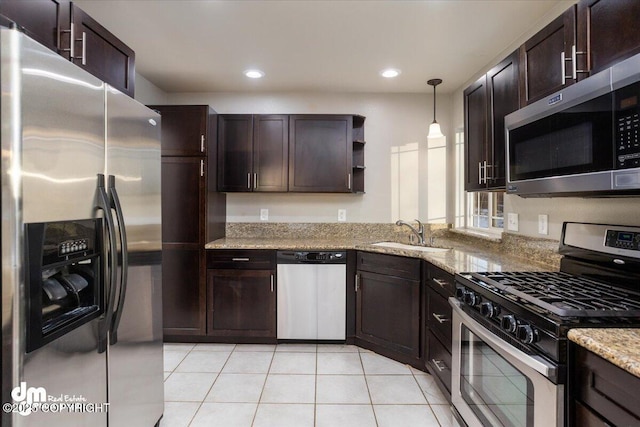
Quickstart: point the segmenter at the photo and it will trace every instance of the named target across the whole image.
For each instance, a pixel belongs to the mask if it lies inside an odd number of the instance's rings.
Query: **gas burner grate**
[[[590,317],[594,316],[603,317],[633,317],[640,316],[640,293],[612,286],[606,283],[561,272],[501,272],[499,273],[471,273],[474,282],[495,287],[506,294],[510,294],[560,316],[567,317]]]

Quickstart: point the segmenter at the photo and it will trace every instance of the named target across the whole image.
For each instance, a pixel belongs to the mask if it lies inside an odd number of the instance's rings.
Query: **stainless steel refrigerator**
[[[160,115],[100,81],[16,30],[0,29],[0,79],[2,91],[0,107],[1,170],[2,344],[2,426],[141,426],[148,427],[157,424],[163,413],[163,392],[161,294],[161,228]]]

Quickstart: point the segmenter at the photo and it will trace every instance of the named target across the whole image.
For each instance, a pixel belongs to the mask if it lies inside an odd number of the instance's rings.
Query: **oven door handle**
[[[449,300],[454,312],[462,321],[462,323],[481,339],[496,349],[509,355],[525,365],[541,374],[547,378],[555,378],[557,375],[557,368],[542,358],[543,357],[529,355],[515,348],[496,336],[485,328],[470,316],[462,310],[460,302],[452,297]]]

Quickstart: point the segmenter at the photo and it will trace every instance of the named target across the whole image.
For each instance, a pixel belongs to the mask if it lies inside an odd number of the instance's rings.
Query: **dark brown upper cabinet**
[[[353,116],[347,115],[291,115],[290,120],[289,163],[289,191],[296,192],[352,192],[352,174],[353,164],[352,160],[353,144]]]
[[[578,79],[585,78],[635,54],[640,53],[640,31],[638,31],[638,25],[640,14],[640,2],[636,0],[581,0],[577,5],[577,51],[582,53],[577,54],[577,68],[585,72],[578,73]]]
[[[288,190],[288,167],[289,117],[285,115],[255,115],[253,121],[253,191],[264,191],[283,192]]]
[[[66,0],[4,0],[0,2],[0,14],[15,22],[19,25],[24,28],[26,34],[47,47],[52,50],[60,53],[60,38],[64,30],[69,30],[70,16],[70,1]]]
[[[486,148],[488,137],[488,124],[489,122],[487,100],[487,78],[484,74],[473,84],[464,90],[464,111],[465,153],[465,191],[475,191],[487,189],[483,177],[484,167],[486,160]]]
[[[220,115],[218,130],[219,170],[218,190],[226,192],[249,192],[253,191],[274,192],[286,192],[288,187],[288,115]]]
[[[576,9],[575,4],[526,42],[520,48],[520,78],[521,106],[525,106],[559,90],[577,81],[573,71],[574,62],[572,60],[576,42]]]
[[[71,59],[74,63],[129,96],[134,97],[135,67],[135,52],[90,16],[72,3],[71,14],[71,40],[70,49]]]
[[[209,139],[212,138],[215,142],[215,129],[210,129],[209,117],[211,113],[209,105],[152,105],[148,107],[160,112],[162,119],[162,156],[204,156],[208,154]]]
[[[66,0],[1,0],[0,5],[0,13],[24,29],[26,34],[73,62],[88,72],[129,96],[134,97],[135,67],[135,52],[73,3]]]
[[[518,83],[519,73],[518,52],[516,51],[506,58],[464,91],[465,131],[465,191],[471,191],[504,189],[506,184],[505,171],[505,140],[504,119],[506,115],[518,109],[519,105],[519,90]]]

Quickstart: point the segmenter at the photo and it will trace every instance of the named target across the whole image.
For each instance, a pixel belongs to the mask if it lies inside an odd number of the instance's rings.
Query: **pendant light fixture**
[[[444,136],[441,131],[440,125],[436,120],[436,86],[442,83],[442,79],[431,79],[426,83],[433,86],[434,91],[433,100],[434,104],[433,111],[434,117],[433,121],[429,127],[429,132],[427,138],[440,138]]]

